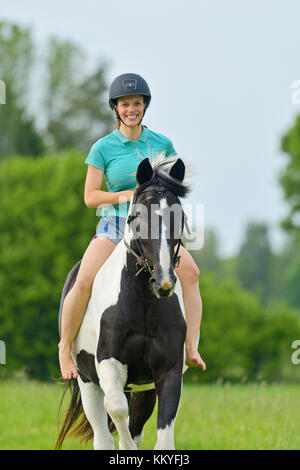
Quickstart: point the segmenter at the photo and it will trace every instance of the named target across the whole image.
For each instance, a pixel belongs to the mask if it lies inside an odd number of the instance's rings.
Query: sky
[[[152,0],[148,2],[140,0],[115,0],[111,2],[96,0],[53,0],[47,3],[36,0],[0,0],[0,21],[9,21],[32,27],[34,40],[41,47],[50,36],[73,41],[86,51],[91,69],[102,60],[109,64],[107,76],[108,82],[121,73],[132,72],[142,75],[148,82],[153,97],[144,121],[152,130],[168,136],[172,141],[177,152],[193,169],[195,175],[191,178],[192,192],[186,203],[203,205],[205,228],[213,228],[218,235],[221,255],[232,256],[237,253],[243,239],[247,222],[254,221],[268,223],[274,249],[279,250],[285,240],[279,224],[288,211],[278,179],[280,171],[284,168],[288,158],[280,151],[280,141],[300,111],[300,105],[293,97],[293,83],[300,78],[299,48],[300,44],[300,3],[296,0],[205,0]]]

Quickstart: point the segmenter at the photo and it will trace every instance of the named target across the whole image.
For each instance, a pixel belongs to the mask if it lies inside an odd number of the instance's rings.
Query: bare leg
[[[202,359],[198,351],[197,344],[202,316],[202,301],[199,289],[199,270],[192,257],[185,248],[181,246],[179,252],[181,258],[179,266],[175,271],[179,278],[181,283],[183,294],[183,299],[185,308],[187,329],[185,345],[186,349],[186,365],[190,366],[197,366],[202,368],[202,370],[206,370],[206,364]]]
[[[61,340],[59,344],[59,358],[62,377],[66,379],[76,378],[78,376],[76,367],[71,356],[71,346],[79,330],[90,297],[93,281],[96,274],[100,268],[115,248],[114,244],[110,239],[98,238],[91,241],[83,256],[75,284],[65,298],[62,311],[61,336]]]

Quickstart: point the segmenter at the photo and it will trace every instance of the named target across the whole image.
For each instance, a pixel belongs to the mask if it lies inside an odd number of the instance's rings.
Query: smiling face
[[[144,110],[146,105],[144,99],[142,95],[129,95],[131,96],[120,97],[117,101],[116,108],[119,114],[121,119],[127,126],[132,127],[138,126],[143,117]]]

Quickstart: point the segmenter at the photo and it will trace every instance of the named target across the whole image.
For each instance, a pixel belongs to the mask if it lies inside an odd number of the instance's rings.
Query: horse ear
[[[185,166],[183,161],[179,158],[178,158],[176,162],[173,165],[169,172],[170,176],[173,178],[182,182],[184,178],[185,174]]]
[[[153,170],[149,160],[149,158],[144,158],[141,162],[138,167],[136,175],[136,179],[138,183],[140,185],[151,179],[153,175]]]

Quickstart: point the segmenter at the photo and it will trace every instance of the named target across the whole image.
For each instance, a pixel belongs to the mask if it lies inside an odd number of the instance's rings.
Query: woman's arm
[[[102,204],[116,204],[120,203],[119,198],[122,197],[122,202],[130,201],[133,191],[129,190],[117,192],[113,192],[101,191],[102,182],[103,182],[104,171],[90,165],[88,167],[85,184],[84,197],[84,201],[88,208],[96,208]]]

